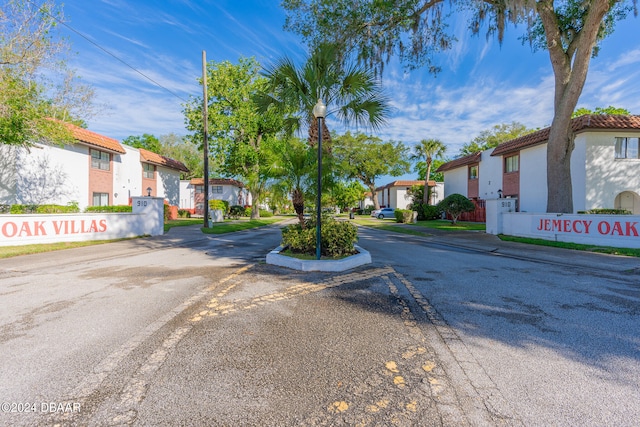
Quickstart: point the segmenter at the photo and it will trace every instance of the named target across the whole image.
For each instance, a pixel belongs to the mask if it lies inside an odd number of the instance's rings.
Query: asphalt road
[[[0,260],[0,403],[0,425],[187,425],[191,426],[398,425],[540,425],[636,425],[640,417],[640,272],[638,260],[503,244],[489,236],[475,234],[418,237],[361,229],[359,244],[371,252],[373,264],[342,273],[303,273],[264,264],[266,253],[280,242],[278,226],[219,236],[202,236],[196,228],[175,229],[163,236],[51,253]]]

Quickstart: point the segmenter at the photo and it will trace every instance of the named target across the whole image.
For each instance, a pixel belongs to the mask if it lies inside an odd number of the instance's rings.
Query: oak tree
[[[219,163],[223,175],[241,178],[251,193],[253,205],[251,219],[259,218],[259,205],[271,174],[271,166],[274,162],[273,145],[278,143],[277,133],[283,129],[283,116],[271,108],[261,112],[256,103],[257,96],[265,90],[266,79],[259,74],[260,66],[254,58],[240,58],[237,64],[226,61],[219,62],[211,61],[206,66],[208,91],[209,151]],[[194,132],[191,140],[202,141],[203,128],[202,117],[202,97],[193,97],[190,102],[182,105],[187,129]]]
[[[400,142],[389,141],[383,142],[380,138],[359,133],[352,135],[349,131],[344,135],[334,138],[334,158],[347,179],[356,179],[363,183],[371,193],[375,209],[381,208],[377,198],[376,185],[376,179],[386,175],[399,176],[410,171],[410,166],[407,147]]]
[[[461,16],[465,13],[471,12],[470,30],[477,35],[484,27],[489,35],[497,35],[499,41],[503,41],[506,25],[524,23],[527,28],[525,38],[534,49],[547,49],[552,67],[555,81],[553,110],[554,114],[547,146],[547,212],[573,213],[570,159],[575,144],[570,125],[572,115],[584,86],[591,58],[597,54],[599,42],[612,32],[616,21],[625,17],[632,10],[637,16],[637,0],[567,0],[563,1],[545,0],[450,0],[403,0],[389,1],[367,0],[355,2],[348,0],[284,0],[283,5],[288,14],[285,27],[300,34],[312,45],[327,41],[339,43],[346,55],[351,53],[361,60],[382,70],[383,65],[394,55],[398,55],[403,62],[412,68],[425,67],[434,72],[439,70],[432,55],[453,46],[453,36],[447,32],[448,15]]]
[[[94,94],[90,87],[81,83],[75,73],[66,67],[65,59],[68,47],[64,40],[58,36],[55,30],[59,22],[64,22],[63,10],[53,1],[48,0],[36,2],[20,0],[8,0],[0,4],[0,144],[28,147],[37,142],[65,142],[71,139],[71,133],[60,121],[66,121],[79,125],[95,111],[92,102]]]

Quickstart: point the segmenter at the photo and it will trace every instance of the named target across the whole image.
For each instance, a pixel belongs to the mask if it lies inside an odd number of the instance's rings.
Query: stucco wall
[[[80,145],[67,145],[64,150],[54,146],[36,144],[28,150],[19,148],[15,159],[16,165],[16,204],[41,204],[52,203],[64,205],[70,202],[77,202],[81,209],[87,206],[88,182],[88,148]]]
[[[548,240],[594,245],[615,247],[640,248],[640,216],[620,215],[586,215],[568,214],[564,215],[537,213],[502,213],[500,217],[502,221],[502,232],[507,235],[537,238]]]
[[[180,202],[180,175],[179,171],[163,167],[158,166],[156,172],[158,196],[163,197],[168,200],[170,205],[178,206]]]
[[[492,149],[483,152],[481,156],[481,161],[479,169],[479,192],[478,196],[482,199],[487,199],[498,198],[498,190],[502,188],[502,156],[491,157]]]
[[[546,143],[526,149],[520,151],[520,179],[519,210],[522,212],[546,212],[547,194],[546,159]]]
[[[640,137],[640,132],[617,131],[611,132],[590,133],[586,148],[586,156],[588,167],[585,173],[585,201],[582,209],[605,208],[614,208],[615,197],[623,191],[629,191],[640,195],[640,159],[615,159],[615,137]],[[574,205],[577,199],[574,194]]]
[[[118,205],[128,205],[130,197],[139,196],[143,196],[142,173],[139,150],[123,144],[126,154],[114,156],[114,200],[113,204]]]
[[[18,148],[11,146],[0,144],[0,204],[10,205],[15,203],[16,197],[16,164],[16,157]]]
[[[97,213],[30,215],[0,215],[0,246],[16,246],[34,244],[114,239],[147,235],[161,235],[164,231],[163,198],[140,197],[133,200],[132,213]]]
[[[193,187],[190,183],[190,181],[182,180],[179,184],[179,205],[180,209],[194,209],[194,193],[195,191]]]
[[[444,172],[444,180],[445,184],[444,191],[444,198],[452,194],[461,194],[467,197],[467,182],[468,178],[467,167],[465,166],[459,168]]]

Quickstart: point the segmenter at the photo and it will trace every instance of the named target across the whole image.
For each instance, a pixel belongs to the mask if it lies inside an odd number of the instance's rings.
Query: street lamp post
[[[322,120],[324,119],[326,112],[326,106],[321,99],[319,99],[313,109],[313,116],[317,119],[318,133],[318,151],[317,194],[316,236],[316,259],[321,260],[321,191],[322,187],[321,183],[322,175]]]

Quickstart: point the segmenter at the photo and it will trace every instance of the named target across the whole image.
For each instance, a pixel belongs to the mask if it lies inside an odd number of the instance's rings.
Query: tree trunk
[[[374,207],[374,210],[378,210],[380,209],[380,205],[378,201],[377,194],[376,190],[375,192],[375,187],[369,187],[369,189],[372,195],[372,199]]]
[[[425,179],[425,183],[423,195],[423,202],[425,205],[429,205],[429,190],[428,183],[431,171],[431,164],[432,163],[427,160],[427,167]]]
[[[300,224],[303,229],[305,228],[304,213],[304,195],[301,189],[296,188],[291,192],[292,199],[292,203]]]
[[[322,122],[322,142],[323,146],[322,148],[324,153],[331,153],[332,149],[332,142],[330,132],[326,124],[326,118]],[[309,129],[309,137],[308,141],[310,147],[316,147],[318,140],[318,125],[317,127],[318,120],[314,118],[311,123]]]
[[[590,2],[588,14],[579,33],[575,35],[566,48],[562,45],[562,36],[552,0],[538,0],[536,7],[544,27],[547,44],[555,79],[554,114],[547,146],[547,212],[566,213],[573,213],[572,187],[570,166],[571,156],[574,146],[574,136],[571,130],[571,116],[576,106],[585,83],[589,64],[601,22],[609,8],[609,0],[594,0]]]
[[[556,117],[552,125],[547,148],[547,212],[564,213],[573,213],[573,208],[571,170],[570,168],[571,156],[574,146],[573,137],[571,130],[571,113],[575,107],[570,109],[569,115],[556,113]]]
[[[253,220],[258,219],[260,218],[259,205],[259,196],[258,192],[252,190],[251,192],[252,198],[252,207],[250,219]]]

